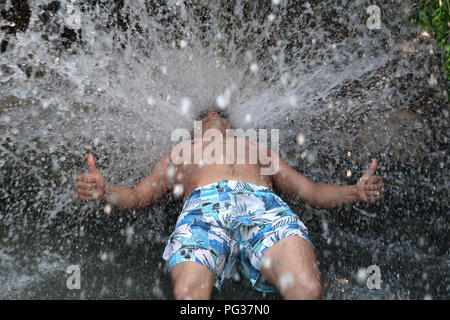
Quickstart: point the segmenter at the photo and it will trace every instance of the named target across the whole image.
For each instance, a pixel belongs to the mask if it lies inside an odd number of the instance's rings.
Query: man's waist
[[[203,185],[197,186],[193,191],[204,189],[210,189],[214,188],[217,189],[221,189],[228,188],[232,190],[245,190],[243,189],[250,190],[260,191],[267,190],[271,190],[270,186],[266,184],[256,184],[251,182],[238,180],[224,179],[226,180],[221,180]]]

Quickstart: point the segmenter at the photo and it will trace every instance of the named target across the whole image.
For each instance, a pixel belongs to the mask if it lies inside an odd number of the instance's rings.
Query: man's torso
[[[259,157],[259,152],[267,152],[267,150],[260,150],[256,144],[247,139],[239,138],[231,138],[234,140],[227,140],[216,142],[202,140],[192,141],[186,144],[186,148],[179,153],[180,157],[184,155],[184,150],[190,152],[190,156],[185,157],[183,162],[175,165],[175,171],[173,179],[174,184],[179,184],[183,185],[184,195],[184,201],[196,189],[202,186],[217,182],[223,180],[236,180],[272,188],[272,180],[270,175],[261,175],[261,170],[262,166]]]

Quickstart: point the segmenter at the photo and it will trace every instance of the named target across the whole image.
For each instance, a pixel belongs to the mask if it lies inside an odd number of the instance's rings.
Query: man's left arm
[[[357,201],[372,203],[382,200],[384,184],[381,177],[374,175],[378,162],[374,158],[369,169],[365,172],[356,185],[351,185],[345,186],[330,184],[318,184],[313,182],[289,166],[284,160],[279,157],[279,169],[277,173],[273,175],[273,180],[276,186],[283,192],[292,197],[298,197],[311,205],[324,208],[331,208],[340,206]]]

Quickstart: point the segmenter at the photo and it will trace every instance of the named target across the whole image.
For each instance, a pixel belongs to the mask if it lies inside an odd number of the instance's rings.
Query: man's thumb
[[[371,164],[370,169],[374,171],[372,172],[373,174],[376,170],[378,165],[378,160],[376,159],[372,159],[372,163]]]
[[[377,168],[378,164],[378,160],[376,159],[372,159],[372,163],[371,163],[370,167],[364,175],[364,178],[368,178],[367,179],[374,174]]]
[[[91,173],[95,173],[98,172],[97,167],[96,169],[94,157],[92,154],[89,154],[87,158],[87,161],[88,167]]]

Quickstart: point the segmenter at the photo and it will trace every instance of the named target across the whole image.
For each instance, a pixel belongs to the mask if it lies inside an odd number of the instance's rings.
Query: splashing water
[[[171,148],[170,133],[177,128],[192,128],[195,113],[215,106],[228,111],[234,128],[280,128],[281,153],[288,163],[317,183],[355,184],[373,156],[379,158],[379,171],[387,187],[383,203],[374,205],[356,204],[334,210],[323,210],[293,201],[288,202],[308,227],[318,255],[324,284],[324,298],[367,299],[448,298],[448,248],[446,240],[448,213],[448,109],[445,84],[433,40],[409,25],[410,4],[384,4],[381,29],[369,30],[366,25],[368,1],[274,1],[209,3],[200,1],[118,1],[113,5],[106,1],[57,1],[37,0],[21,7],[14,1],[1,2],[0,107],[0,257],[3,267],[0,277],[8,285],[0,290],[0,298],[171,298],[170,280],[160,256],[182,206],[171,193],[155,206],[136,212],[120,212],[101,203],[84,203],[76,199],[75,180],[85,169],[86,153],[95,153],[99,169],[109,182],[132,186],[149,173],[152,164]],[[215,292],[213,297],[238,298],[279,298],[275,295],[261,295],[243,281],[226,283],[222,293]],[[381,266],[381,290],[367,289],[363,270],[373,264]],[[68,290],[66,284],[68,265],[80,265],[83,279],[82,290]]]

